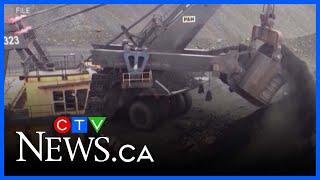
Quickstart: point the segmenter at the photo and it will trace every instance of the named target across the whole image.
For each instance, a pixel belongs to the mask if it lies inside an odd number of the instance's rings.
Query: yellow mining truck
[[[56,69],[49,71],[45,71],[39,70],[31,71],[22,76],[16,77],[7,77],[6,80],[5,110],[6,126],[6,132],[13,137],[14,133],[19,130],[19,131],[24,130],[26,133],[38,131],[45,131],[50,134],[55,133],[53,130],[53,124],[55,117],[63,115],[79,115],[84,114],[86,107],[92,74],[96,72],[85,64],[81,64],[80,67],[72,69]]]
[[[56,116],[68,114],[83,114],[86,107],[86,103],[90,86],[91,77],[94,71],[89,68],[79,68],[77,69],[66,69],[50,71],[32,71],[25,75],[20,77],[20,82],[15,82],[16,84],[20,84],[20,88],[14,91],[7,87],[8,97],[12,96],[13,98],[8,98],[6,102],[7,107],[10,107],[9,110],[14,111],[14,119],[30,118],[30,119],[43,117]],[[11,95],[9,92],[16,93]]]

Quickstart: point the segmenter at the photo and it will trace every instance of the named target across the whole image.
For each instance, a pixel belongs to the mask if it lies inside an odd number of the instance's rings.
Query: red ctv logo
[[[55,131],[61,134],[64,134],[69,132],[71,128],[71,123],[69,118],[65,116],[60,116],[59,118],[58,116],[54,122],[54,127]]]
[[[99,132],[104,123],[107,118],[105,117],[100,116],[84,117],[71,117],[71,120],[69,117],[65,116],[61,116],[56,118],[53,125],[54,125],[54,127],[55,131],[61,134],[65,134],[69,132],[71,130],[72,133],[87,133],[88,131],[88,120],[91,124],[91,125],[96,132],[96,133],[100,133]]]

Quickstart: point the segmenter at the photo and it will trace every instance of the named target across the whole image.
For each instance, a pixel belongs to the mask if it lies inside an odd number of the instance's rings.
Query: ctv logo
[[[77,134],[83,133],[87,133],[88,131],[88,120],[94,129],[96,133],[99,133],[100,130],[107,118],[105,117],[100,117],[96,116],[90,117],[71,117],[71,120],[69,117],[65,116],[61,116],[56,118],[53,125],[54,125],[54,127],[55,131],[61,134],[65,134],[71,131],[73,133],[79,133]]]
[[[22,131],[16,131],[19,137],[19,158],[15,161],[20,161],[24,162],[28,160],[24,157],[30,158],[28,153],[28,157],[24,155],[26,147],[30,149],[35,156],[41,161],[51,162],[56,161],[63,161],[66,159],[73,161],[77,158],[83,158],[84,162],[90,158],[97,162],[107,162],[110,158],[112,162],[116,162],[118,159],[125,163],[136,162],[140,162],[144,160],[155,162],[146,144],[140,150],[130,144],[124,144],[120,147],[112,154],[107,150],[111,147],[108,145],[110,141],[108,137],[103,136],[99,137],[90,137],[86,136],[72,137],[65,136],[61,137],[57,137],[45,136],[46,132],[44,131],[36,131],[35,138],[39,140],[36,142],[32,140],[33,138],[29,139]],[[98,133],[105,122],[107,118],[105,117],[73,117],[61,116],[56,118],[53,124],[55,131],[61,134],[65,134],[71,131],[73,133],[87,133],[88,131],[89,123],[93,128]],[[134,151],[140,151],[139,155]]]

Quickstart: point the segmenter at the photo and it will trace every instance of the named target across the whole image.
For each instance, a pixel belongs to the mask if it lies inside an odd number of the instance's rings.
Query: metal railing
[[[52,55],[44,56],[36,55],[37,59],[41,59],[39,60],[41,61],[45,59],[50,59],[49,63],[51,63],[54,65],[54,69],[57,70],[62,70],[66,71],[68,69],[75,69],[79,68],[83,61],[83,57],[82,54],[77,55],[75,54],[61,54],[59,55]],[[35,71],[39,71],[40,70],[35,63],[36,62],[31,62],[31,63],[25,66],[22,65],[22,63],[9,63],[7,69],[6,76],[9,77],[15,77],[19,76],[24,75],[25,72]]]
[[[125,88],[140,88],[151,87],[152,85],[152,71],[146,71],[148,72],[134,73],[123,73],[122,76],[122,87]]]

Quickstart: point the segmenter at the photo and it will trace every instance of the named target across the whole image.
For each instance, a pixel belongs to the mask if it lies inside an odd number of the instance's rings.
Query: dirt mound
[[[288,83],[290,91],[288,96],[266,108],[260,109],[248,116],[242,119],[236,121],[223,131],[222,136],[218,138],[215,145],[216,155],[221,161],[226,159],[226,155],[233,164],[233,167],[238,167],[241,169],[262,171],[271,173],[290,172],[294,169],[297,174],[302,173],[313,174],[315,166],[315,100],[315,81],[306,64],[306,63],[293,54],[285,45],[282,49],[283,56],[283,66],[287,71]]]
[[[310,69],[311,73],[315,76],[316,65],[315,60],[315,50],[316,44],[315,40],[316,40],[315,34],[310,34],[312,35],[308,35],[295,38],[291,39],[286,39],[284,42],[292,52],[298,56],[300,58],[305,61]]]
[[[315,81],[305,61],[296,56],[287,46],[283,46],[282,50],[283,56],[283,66],[287,71],[286,76],[288,80],[287,84],[289,90],[288,94],[268,107],[257,110],[245,117],[240,119],[229,119],[225,117],[217,117],[213,120],[199,121],[194,120],[197,124],[205,122],[205,125],[200,128],[194,125],[196,130],[190,130],[183,132],[179,141],[183,147],[188,147],[183,150],[188,152],[180,156],[183,157],[191,157],[185,164],[189,166],[196,164],[203,168],[210,167],[219,173],[224,172],[234,174],[299,174],[310,175],[315,173]],[[221,128],[214,127],[220,123]],[[201,151],[201,154],[196,153]]]

